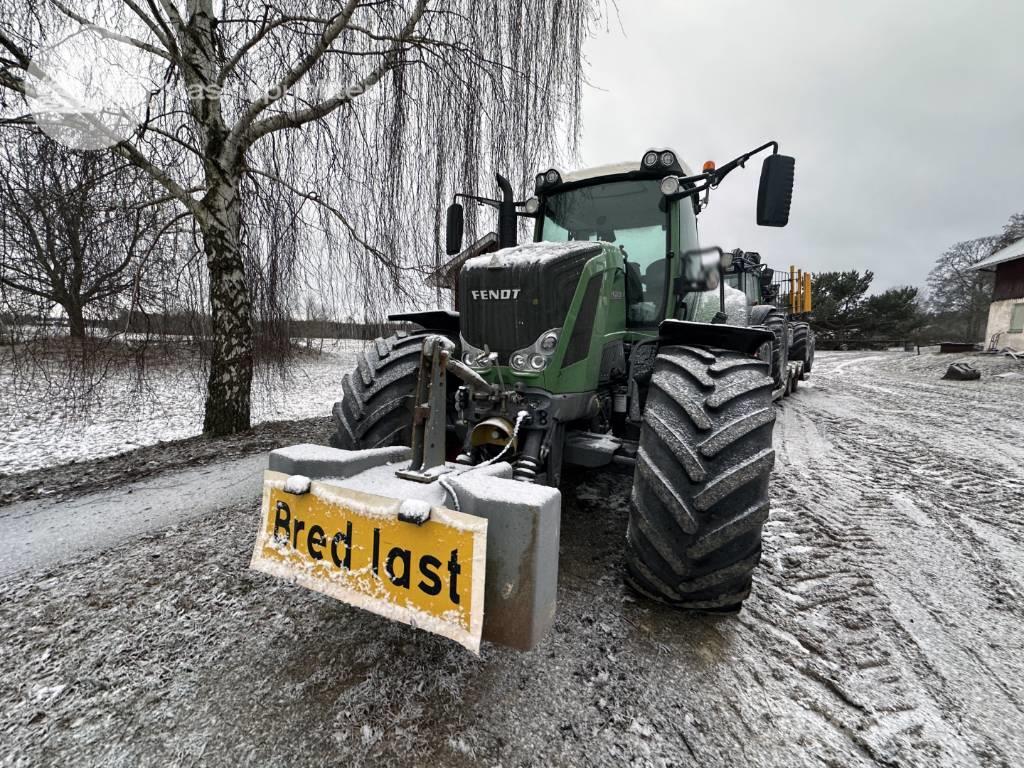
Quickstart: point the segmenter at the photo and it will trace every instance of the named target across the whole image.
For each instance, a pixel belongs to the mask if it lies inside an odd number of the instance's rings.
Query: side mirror
[[[774,153],[765,159],[762,166],[757,203],[757,224],[761,226],[783,227],[787,225],[790,211],[794,181],[795,158]]]
[[[458,203],[453,203],[447,208],[446,231],[446,253],[450,256],[454,256],[462,251],[462,247],[464,227],[464,213],[463,206]]]

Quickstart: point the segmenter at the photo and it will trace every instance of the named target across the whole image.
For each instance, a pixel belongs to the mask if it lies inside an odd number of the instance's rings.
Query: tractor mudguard
[[[702,346],[736,351],[754,355],[763,344],[773,342],[775,337],[771,331],[764,329],[721,324],[700,323],[673,319],[666,319],[659,326],[659,335],[662,343]]]
[[[449,336],[457,337],[460,331],[460,313],[447,310],[430,310],[388,314],[388,320],[392,322],[411,322],[420,326],[426,331],[439,333]]]

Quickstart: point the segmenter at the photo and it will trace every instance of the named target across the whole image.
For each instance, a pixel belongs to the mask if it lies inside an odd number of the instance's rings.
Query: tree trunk
[[[240,248],[240,225],[237,180],[222,179],[210,190],[202,202],[207,212],[202,227],[204,246],[210,278],[213,342],[204,419],[204,432],[213,435],[226,435],[249,429],[251,393],[253,370],[253,338],[251,300],[245,278],[244,265]]]
[[[82,307],[70,303],[63,306],[68,318],[70,338],[77,340],[84,340],[86,336],[86,327]]]

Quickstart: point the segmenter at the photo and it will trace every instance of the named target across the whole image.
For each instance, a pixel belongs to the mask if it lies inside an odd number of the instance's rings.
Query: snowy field
[[[248,570],[257,521],[256,498],[87,557],[63,552],[60,563],[5,577],[0,612],[0,744],[0,765],[523,766],[977,766],[1024,766],[1024,379],[1005,375],[1022,369],[1007,359],[970,358],[985,374],[979,382],[951,382],[940,378],[951,356],[820,352],[812,379],[779,406],[771,513],[752,596],[738,617],[684,615],[634,597],[621,582],[629,479],[607,473],[569,473],[564,486],[557,625],[537,650],[527,654],[485,644],[478,659],[451,643]]]
[[[105,379],[97,394],[98,402],[85,413],[72,417],[58,408],[45,388],[16,386],[9,371],[0,370],[0,389],[6,394],[0,401],[0,418],[6,425],[0,437],[0,474],[16,473],[62,463],[113,455],[158,442],[189,437],[202,432],[205,383],[197,372],[181,364],[160,364],[148,369],[144,387],[140,390],[128,373],[114,373]],[[322,354],[301,355],[284,379],[274,374],[254,387],[252,423],[329,415],[334,402],[341,397],[341,376],[350,371],[364,342],[344,339],[324,339]]]

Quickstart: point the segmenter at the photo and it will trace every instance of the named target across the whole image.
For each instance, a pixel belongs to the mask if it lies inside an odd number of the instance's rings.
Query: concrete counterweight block
[[[304,444],[271,451],[269,465],[271,470],[394,499],[416,499],[488,520],[482,639],[521,650],[533,649],[553,627],[557,590],[561,495],[558,489],[512,480],[512,467],[506,463],[475,467],[447,464],[448,470],[438,481],[423,483],[395,477],[395,471],[409,466],[409,449],[401,447],[354,451]]]

